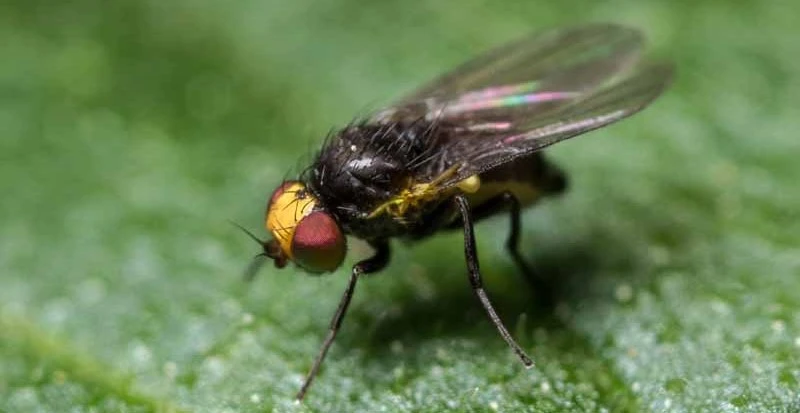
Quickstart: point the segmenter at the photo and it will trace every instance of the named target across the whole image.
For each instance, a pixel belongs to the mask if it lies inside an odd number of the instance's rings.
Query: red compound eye
[[[334,271],[343,261],[346,251],[346,240],[337,223],[329,214],[323,211],[314,211],[307,215],[297,224],[291,246],[292,254],[296,263],[308,271],[317,273]]]

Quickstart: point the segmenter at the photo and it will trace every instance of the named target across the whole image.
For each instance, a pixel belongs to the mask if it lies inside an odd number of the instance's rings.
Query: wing
[[[469,104],[480,100],[485,104],[482,111],[484,118],[488,109],[501,109],[516,106],[517,110],[540,108],[543,103],[552,103],[590,90],[619,72],[623,72],[632,67],[638,62],[643,40],[641,33],[634,29],[612,24],[593,24],[577,27],[557,29],[534,34],[487,52],[463,64],[452,71],[433,80],[397,102],[389,108],[376,114],[375,118],[382,120],[392,120],[432,115],[437,109],[448,108],[436,116],[457,117],[476,109]],[[513,105],[515,100],[529,98],[533,105]],[[541,91],[553,91],[558,93],[542,96]]]
[[[460,133],[453,134],[454,138],[447,141],[442,148],[439,161],[444,168],[460,164],[458,171],[445,185],[452,185],[474,174],[478,174],[566,139],[603,127],[632,115],[644,108],[663,92],[669,84],[673,74],[672,66],[663,64],[651,64],[639,68],[628,76],[607,86],[565,101],[563,105],[536,114],[526,118],[516,118],[509,116],[506,123],[499,123],[494,120],[487,124],[472,124]]]
[[[488,52],[425,85],[389,108],[377,113],[372,119],[379,123],[423,118],[449,129],[437,156],[430,158],[435,170],[445,170],[459,164],[457,172],[445,184],[451,185],[469,176],[477,174],[560,141],[615,122],[641,110],[660,94],[672,80],[672,67],[667,64],[638,64],[644,37],[636,30],[612,24],[593,24],[578,27],[548,31],[530,36]]]
[[[483,96],[483,93],[467,93],[490,87],[490,93],[502,93],[502,89],[496,90],[495,85],[536,85],[536,89],[581,91],[592,87],[620,69],[635,63],[638,59],[643,42],[642,34],[634,29],[612,24],[593,24],[577,27],[557,29],[533,34],[490,51],[464,64],[418,89],[400,101],[401,104],[434,98],[445,101],[458,97],[467,99]]]

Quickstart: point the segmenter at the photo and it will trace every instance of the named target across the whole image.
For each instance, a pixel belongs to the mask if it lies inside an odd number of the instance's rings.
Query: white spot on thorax
[[[366,168],[370,166],[372,162],[372,159],[353,159],[355,160],[350,160],[347,164],[349,168],[357,169],[361,169]]]

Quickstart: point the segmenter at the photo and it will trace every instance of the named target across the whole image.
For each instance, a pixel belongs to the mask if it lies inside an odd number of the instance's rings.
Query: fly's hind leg
[[[542,279],[526,261],[519,252],[519,244],[521,221],[521,207],[517,198],[511,192],[505,192],[497,198],[499,207],[508,205],[510,217],[510,231],[506,243],[506,249],[511,256],[513,260],[528,282],[535,288],[540,286]]]
[[[511,257],[524,279],[537,295],[537,302],[545,307],[549,304],[550,294],[550,286],[546,281],[524,258],[520,252],[519,246],[521,230],[521,204],[515,195],[510,192],[505,192],[485,202],[481,208],[480,215],[485,216],[491,215],[507,208],[510,215],[510,230],[505,245],[507,251]]]
[[[549,307],[552,303],[551,287],[547,281],[541,274],[537,273],[533,267],[529,265],[520,252],[519,247],[521,220],[521,206],[519,201],[513,193],[509,192],[505,192],[498,197],[498,204],[508,206],[510,215],[510,231],[506,243],[506,249],[525,279],[536,295],[536,299],[537,304],[543,307]]]

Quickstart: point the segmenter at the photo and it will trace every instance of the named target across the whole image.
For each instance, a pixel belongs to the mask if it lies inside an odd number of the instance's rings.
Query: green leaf
[[[654,1],[478,2],[296,2],[98,1],[13,1],[0,4],[0,194],[0,412],[62,412],[461,411],[796,411],[800,409],[800,234],[798,174],[800,91],[796,20],[800,7],[790,2],[735,3]],[[570,173],[570,192],[525,212],[524,255],[554,282],[554,308],[539,310],[503,249],[508,223],[503,216],[477,226],[485,282],[503,318],[537,364],[525,371],[488,321],[466,282],[460,235],[449,233],[415,246],[395,245],[391,268],[360,283],[343,329],[304,405],[292,400],[317,350],[346,281],[346,268],[326,277],[309,277],[296,270],[265,268],[252,284],[242,283],[240,274],[258,248],[225,220],[260,229],[265,199],[282,178],[300,171],[325,133],[480,51],[536,28],[612,19],[643,28],[649,34],[655,55],[676,61],[679,79],[664,99],[633,119],[557,146],[549,154]],[[369,253],[364,244],[352,243],[348,264]]]

